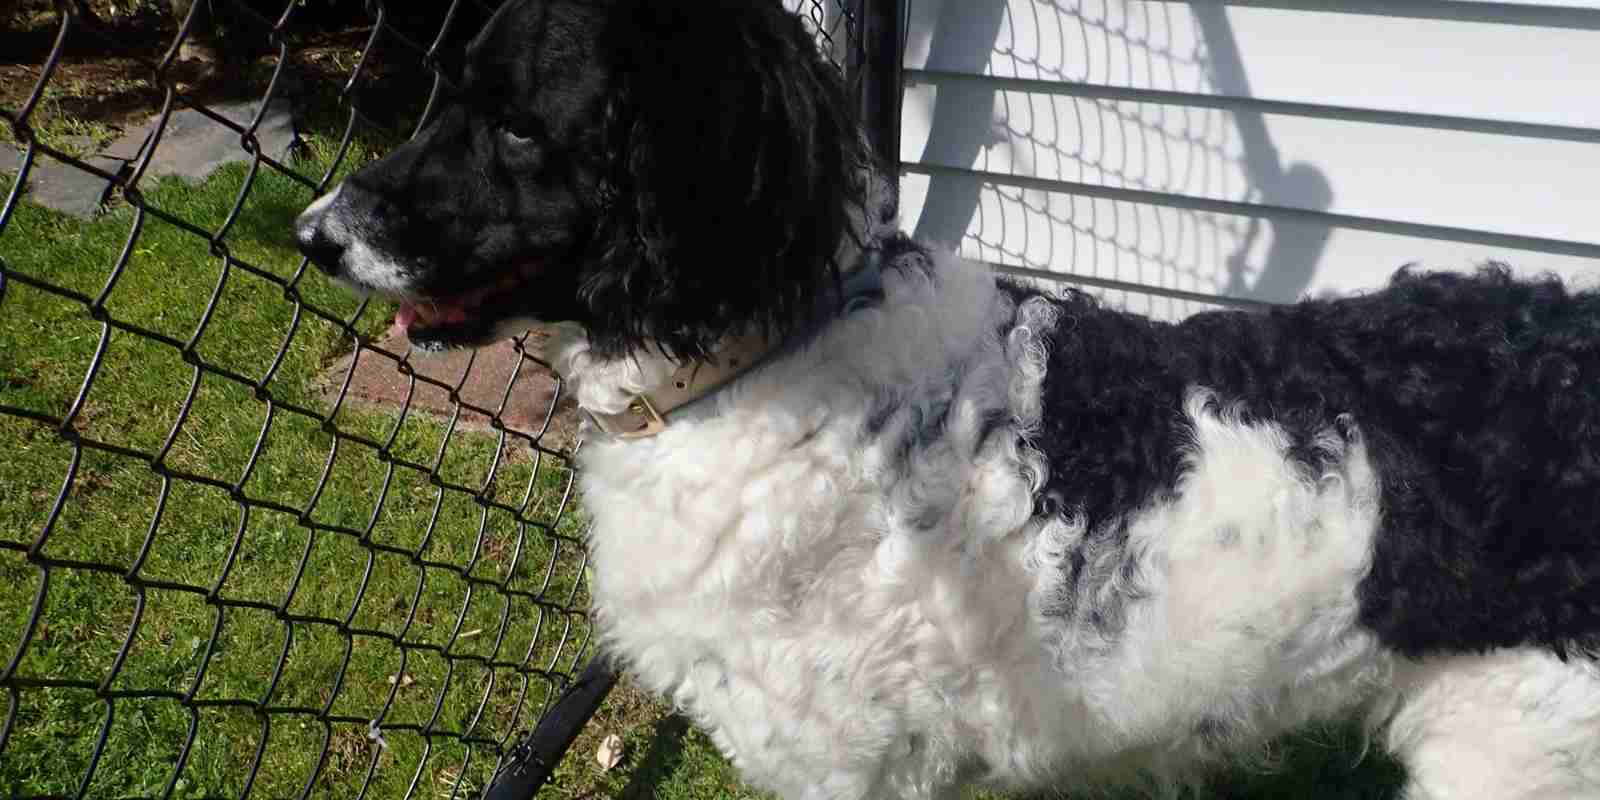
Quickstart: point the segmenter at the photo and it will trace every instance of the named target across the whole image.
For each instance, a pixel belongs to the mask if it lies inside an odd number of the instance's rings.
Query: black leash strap
[[[483,796],[483,800],[530,800],[549,779],[570,745],[595,712],[618,678],[618,673],[602,653],[592,658],[576,681],[564,691],[530,735],[524,737],[509,754]]]

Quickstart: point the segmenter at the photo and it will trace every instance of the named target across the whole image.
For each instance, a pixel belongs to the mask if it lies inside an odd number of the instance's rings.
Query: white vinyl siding
[[[906,91],[902,120],[902,221],[906,228],[988,262],[1115,288],[1110,297],[1133,309],[1168,318],[1229,301],[1273,302],[1374,288],[1405,263],[1456,270],[1499,259],[1521,273],[1557,272],[1582,285],[1600,285],[1600,2],[1527,4],[1432,0],[1173,2],[1166,0],[904,0],[907,13]]]

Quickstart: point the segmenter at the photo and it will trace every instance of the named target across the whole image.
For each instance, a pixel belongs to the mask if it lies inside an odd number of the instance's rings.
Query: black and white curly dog
[[[1070,787],[1129,780],[1168,790],[1294,726],[1358,712],[1409,771],[1407,798],[1597,798],[1600,782],[1600,296],[1490,268],[1468,275],[1402,271],[1385,290],[1258,313],[1203,313],[1174,326],[1107,309],[1084,295],[1027,289],[895,235],[887,182],[868,155],[839,81],[801,22],[773,0],[513,0],[471,45],[449,98],[423,133],[307,208],[296,230],[307,256],[344,284],[399,301],[397,320],[424,349],[475,345],[540,322],[559,323],[549,354],[595,429],[581,453],[584,500],[593,520],[594,604],[609,652],[704,726],[750,780],[790,798],[937,798],[965,783]]]

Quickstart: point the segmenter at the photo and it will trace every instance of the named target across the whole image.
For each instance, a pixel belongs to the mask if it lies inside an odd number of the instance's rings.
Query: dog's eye
[[[537,126],[525,123],[513,121],[508,121],[500,123],[499,128],[501,136],[509,143],[515,145],[526,145],[533,144],[538,138]]]

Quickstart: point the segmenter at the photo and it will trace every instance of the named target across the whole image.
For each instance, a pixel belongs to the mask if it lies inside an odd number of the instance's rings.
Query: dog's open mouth
[[[412,345],[429,350],[438,350],[481,345],[502,335],[502,323],[521,315],[536,265],[528,264],[505,274],[489,285],[457,293],[400,300],[394,319],[395,325],[405,330]]]

